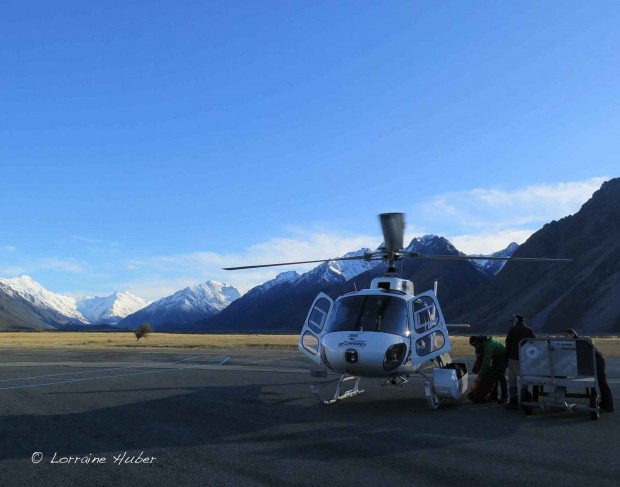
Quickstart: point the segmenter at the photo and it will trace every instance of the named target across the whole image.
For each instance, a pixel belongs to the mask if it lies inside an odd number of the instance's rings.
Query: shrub
[[[152,330],[148,323],[142,323],[134,332],[135,335],[137,339],[138,340],[143,337],[147,337],[152,331]]]

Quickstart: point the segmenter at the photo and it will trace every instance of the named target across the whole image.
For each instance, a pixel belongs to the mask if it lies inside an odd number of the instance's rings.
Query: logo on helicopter
[[[349,336],[348,340],[339,343],[337,347],[364,347],[366,346],[366,342],[362,340],[358,340],[359,333],[353,333],[348,335]]]

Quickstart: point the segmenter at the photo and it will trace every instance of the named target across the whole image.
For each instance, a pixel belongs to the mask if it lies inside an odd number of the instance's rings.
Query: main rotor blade
[[[391,254],[403,248],[404,234],[404,213],[385,213],[379,215],[384,237],[384,247],[387,254]]]
[[[260,268],[302,264],[313,263],[320,263],[339,260],[378,260],[377,255],[373,254],[368,254],[363,256],[343,257],[327,259],[317,260],[304,261],[292,262],[280,263],[257,265],[243,266],[235,267],[223,268],[223,270],[238,270]]]
[[[509,261],[534,262],[572,262],[573,259],[557,258],[538,258],[516,257],[504,257],[482,256],[460,255],[425,255],[414,253],[403,253],[403,255],[414,258],[449,260],[486,260]]]

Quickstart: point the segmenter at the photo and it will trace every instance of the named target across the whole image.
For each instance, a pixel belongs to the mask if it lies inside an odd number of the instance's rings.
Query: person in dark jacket
[[[497,400],[497,393],[496,384],[499,383],[501,390],[501,396],[500,401],[505,402],[507,398],[507,388],[505,376],[506,363],[505,346],[500,342],[488,336],[474,336],[470,338],[470,345],[474,346],[476,351],[477,362],[474,368],[474,372],[479,366],[478,378],[472,390],[467,397],[474,402],[483,402]]]
[[[600,351],[594,347],[596,358],[597,380],[601,395],[601,401],[600,405],[601,409],[610,412],[614,412],[613,396],[606,377],[606,362],[604,357]],[[564,330],[565,338],[577,339],[580,338],[576,331],[571,328]]]
[[[508,362],[508,369],[509,401],[508,406],[518,408],[518,393],[517,380],[520,371],[519,354],[519,344],[523,339],[536,337],[532,329],[526,325],[524,317],[519,314],[515,314],[512,319],[513,325],[508,332],[505,340],[506,350],[506,354]]]

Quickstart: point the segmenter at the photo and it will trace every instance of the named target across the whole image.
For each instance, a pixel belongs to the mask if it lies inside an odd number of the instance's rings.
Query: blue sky
[[[222,266],[334,256],[381,242],[376,214],[385,211],[406,211],[409,237],[431,232],[448,237],[463,252],[492,252],[515,240],[522,242],[545,223],[576,211],[605,180],[618,175],[620,112],[620,4],[615,1],[434,2],[296,1],[161,2],[157,1],[8,1],[0,8],[0,204],[3,210],[0,238],[0,277],[28,274],[54,292],[102,295],[125,289],[152,300],[188,285],[218,278],[246,290],[285,269],[230,274],[219,270]]]

